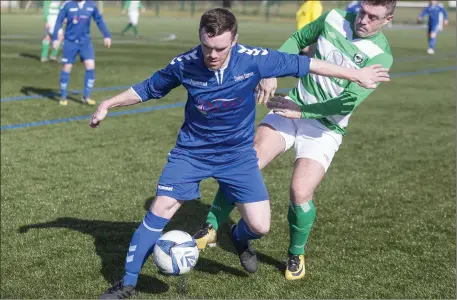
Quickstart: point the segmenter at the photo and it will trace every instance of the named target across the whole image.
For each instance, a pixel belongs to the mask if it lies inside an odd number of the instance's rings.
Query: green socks
[[[138,32],[137,25],[135,25],[134,24],[133,29],[135,36],[138,36]]]
[[[121,32],[123,33],[127,32],[132,26],[130,23],[124,28],[125,29]]]
[[[52,49],[51,53],[51,57],[55,57],[53,58],[57,57],[58,51],[60,46],[60,42],[59,45],[54,49]]]
[[[206,222],[211,223],[216,231],[218,230],[220,224],[224,223],[227,219],[232,210],[235,208],[235,204],[229,204],[225,198],[220,188],[219,188],[216,195],[214,199],[209,213],[207,217]]]
[[[290,236],[289,253],[295,255],[304,254],[307,241],[309,235],[316,215],[316,209],[311,199],[310,201],[306,203],[301,205],[297,205],[291,202],[289,208],[288,215],[288,219],[290,231]]]
[[[49,45],[50,42],[44,39],[43,38],[42,45],[41,58],[43,59],[47,59],[48,55]]]

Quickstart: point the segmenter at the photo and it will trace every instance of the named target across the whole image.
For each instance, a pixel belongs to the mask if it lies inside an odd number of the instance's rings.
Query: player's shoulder
[[[253,46],[249,46],[242,44],[237,43],[232,51],[236,51],[234,53],[242,59],[250,59],[256,56],[263,56],[268,54],[272,50],[265,48]]]
[[[357,14],[351,11],[347,11],[343,9],[335,8],[331,10],[323,14],[322,14],[321,18],[327,23],[336,25],[337,24],[342,24],[346,21],[351,22],[353,22],[356,17]]]
[[[190,64],[197,62],[201,55],[200,46],[197,46],[192,49],[177,55],[170,61],[170,65],[173,66],[180,66]]]
[[[438,3],[437,6],[441,8],[444,8],[444,5],[442,3]]]
[[[67,7],[73,7],[77,5],[78,4],[74,2],[76,1],[64,1],[62,5],[61,6],[62,8]]]

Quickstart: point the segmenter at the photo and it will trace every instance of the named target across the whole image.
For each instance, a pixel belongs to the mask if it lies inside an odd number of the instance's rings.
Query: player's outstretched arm
[[[111,44],[111,35],[109,30],[105,22],[104,21],[102,16],[99,11],[97,7],[94,7],[93,17],[100,31],[104,37],[104,43],[105,47],[110,48]]]
[[[134,85],[128,90],[114,97],[100,103],[96,111],[93,115],[90,122],[90,126],[94,128],[98,127],[101,121],[106,117],[108,110],[114,107],[118,107],[132,105],[147,101],[151,99],[158,99],[165,96],[174,88],[180,85],[181,81],[179,75],[176,73],[179,68],[176,64],[169,64],[168,66],[156,72],[149,78],[139,83]]]
[[[361,87],[372,89],[376,88],[376,82],[387,82],[391,80],[388,73],[389,69],[384,67],[379,64],[372,65],[358,70],[356,69],[347,68],[332,64],[325,61],[312,58],[310,65],[310,73],[328,77],[333,77],[350,80],[350,81],[357,82]]]
[[[107,116],[108,110],[114,107],[119,107],[137,104],[142,102],[140,98],[132,88],[131,88],[126,91],[116,96],[102,102],[98,105],[96,112],[92,116],[89,124],[93,129],[99,126],[101,121]]]

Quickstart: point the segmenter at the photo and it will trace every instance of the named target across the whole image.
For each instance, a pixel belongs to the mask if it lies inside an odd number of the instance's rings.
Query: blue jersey
[[[420,15],[421,18],[424,18],[427,14],[428,16],[428,21],[429,29],[436,30],[437,26],[439,26],[441,23],[443,16],[445,20],[448,20],[448,16],[446,11],[443,5],[442,4],[438,4],[436,5],[430,5],[425,8],[424,9]]]
[[[225,68],[218,70],[211,70],[205,67],[201,46],[195,48],[174,58],[167,67],[154,73],[150,78],[132,87],[142,101],[164,97],[170,90],[180,85],[184,86],[189,94],[185,108],[185,119],[177,139],[177,149],[192,150],[192,154],[203,156],[225,154],[236,154],[253,148],[255,112],[256,104],[254,92],[256,86],[262,78],[293,76],[301,77],[309,72],[310,59],[305,56],[294,55],[268,49],[246,47],[237,43],[232,49],[229,62]]]
[[[358,14],[361,4],[360,6],[360,1],[353,1],[346,7],[346,11],[351,13]]]
[[[54,28],[53,36],[53,40],[58,40],[58,31],[62,26],[64,20],[67,19],[67,23],[65,33],[65,39],[71,41],[77,41],[83,43],[86,41],[90,41],[90,31],[91,19],[93,18],[105,38],[110,37],[110,33],[94,1],[67,1],[60,11]]]

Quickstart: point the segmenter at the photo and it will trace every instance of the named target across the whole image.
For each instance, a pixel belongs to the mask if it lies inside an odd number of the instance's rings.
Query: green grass
[[[288,245],[287,213],[289,182],[293,165],[293,152],[288,152],[276,159],[263,172],[272,202],[272,229],[268,237],[256,242],[260,261],[259,273],[250,276],[244,272],[223,228],[220,235],[220,247],[202,252],[196,269],[186,276],[170,277],[158,274],[151,261],[147,262],[141,279],[138,298],[456,298],[455,199],[455,118],[456,72],[448,72],[394,78],[391,83],[381,85],[353,115],[348,131],[327,175],[316,193],[317,217],[307,249],[307,277],[299,282],[285,282],[283,275],[283,265]],[[177,108],[108,118],[97,131],[89,128],[88,120],[1,131],[1,298],[95,298],[115,280],[122,276],[127,246],[155,192],[155,186],[183,119],[183,108]],[[96,87],[127,85],[143,80],[178,54],[189,49],[197,43],[198,20],[190,18],[172,19],[141,18],[142,41],[114,36],[112,49],[103,48],[99,32],[94,29],[96,56]],[[1,98],[58,90],[60,67],[56,64],[42,64],[26,55],[39,55],[42,24],[41,16],[3,15],[1,19]],[[436,56],[427,58],[424,30],[386,30],[395,59],[392,74],[455,66],[455,29],[449,27],[439,36]],[[55,99],[44,98],[1,103],[1,126],[92,114],[95,109],[71,100],[67,107],[59,107]],[[247,44],[277,48],[294,31],[295,23],[271,24],[243,21],[240,25],[240,41]],[[194,233],[205,217],[217,186],[212,178],[201,183],[202,201],[185,204],[166,230],[179,229]],[[164,99],[151,101],[135,108],[185,101],[185,90],[179,87]],[[69,89],[82,89],[84,69],[78,62],[74,67]],[[114,34],[124,27],[124,18],[107,17],[107,23]],[[175,32],[179,38],[172,42],[159,42],[160,32]],[[102,100],[118,92],[94,92],[94,99]],[[294,78],[279,81],[282,88],[294,86]],[[268,109],[259,106],[257,121],[261,120]],[[230,219],[237,221],[239,216],[235,211]]]

